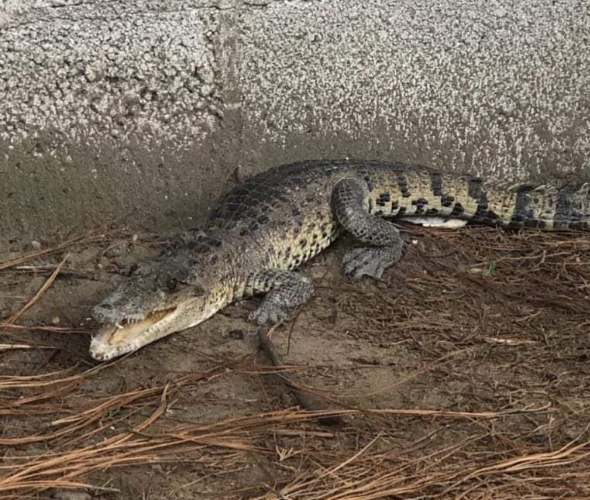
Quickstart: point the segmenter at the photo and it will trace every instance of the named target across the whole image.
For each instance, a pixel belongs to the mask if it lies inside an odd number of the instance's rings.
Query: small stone
[[[105,269],[109,267],[110,266],[110,262],[109,259],[103,256],[103,257],[100,258],[98,263],[97,266],[98,269]]]
[[[37,250],[41,249],[42,247],[41,243],[38,241],[34,240],[30,243],[33,248]]]
[[[60,324],[60,320],[59,316],[55,316],[51,318],[51,323],[54,325],[58,325]]]
[[[85,491],[65,490],[60,490],[55,492],[52,496],[53,499],[60,500],[91,500],[91,495]]]
[[[138,236],[137,234],[133,234],[131,239],[134,243],[138,241]]]

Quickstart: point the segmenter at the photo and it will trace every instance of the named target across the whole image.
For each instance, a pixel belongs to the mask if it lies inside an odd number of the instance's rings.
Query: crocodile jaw
[[[214,307],[195,311],[194,305],[189,302],[164,311],[159,311],[148,315],[146,319],[135,321],[124,322],[120,324],[108,324],[103,326],[91,340],[90,351],[91,357],[99,361],[106,361],[137,350],[155,341],[171,334],[198,325],[220,309]]]
[[[123,322],[119,324],[105,324],[92,339],[90,347],[90,356],[99,361],[106,361],[138,349],[158,339],[168,335],[178,330],[178,325],[174,328],[178,314],[177,308],[151,315],[142,320]]]

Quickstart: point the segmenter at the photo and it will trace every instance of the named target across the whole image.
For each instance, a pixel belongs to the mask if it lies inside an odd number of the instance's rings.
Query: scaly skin
[[[367,275],[378,277],[400,258],[402,243],[394,224],[380,218],[443,217],[511,227],[528,227],[546,230],[589,229],[590,219],[589,184],[574,188],[487,185],[473,177],[444,174],[423,166],[356,160],[316,160],[277,167],[250,178],[223,197],[209,220],[204,236],[195,236],[156,259],[141,263],[128,282],[95,308],[94,317],[105,326],[92,341],[91,354],[95,359],[106,360],[137,349],[157,339],[200,323],[231,302],[258,293],[267,293],[261,307],[250,316],[257,323],[284,321],[289,310],[305,302],[313,292],[309,280],[292,271],[330,245],[344,228],[365,245],[351,250],[344,257],[345,271],[356,277]]]

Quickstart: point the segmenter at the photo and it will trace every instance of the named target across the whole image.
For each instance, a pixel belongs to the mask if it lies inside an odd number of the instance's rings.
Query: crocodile
[[[265,295],[259,307],[250,314],[249,319],[259,324],[285,321],[292,310],[306,302],[313,293],[310,279],[292,271],[332,244],[345,231],[360,243],[348,250],[343,259],[344,272],[353,277],[370,276],[377,279],[401,258],[403,243],[399,231],[392,221],[400,219],[432,225],[442,225],[468,221],[512,228],[536,228],[542,230],[588,229],[590,224],[589,185],[556,187],[485,182],[476,177],[443,173],[425,166],[397,163],[346,159],[342,160],[310,160],[275,167],[245,180],[222,197],[209,218],[203,234],[195,234],[170,247],[158,257],[138,263],[129,270],[129,278],[93,309],[93,316],[101,326],[91,342],[90,353],[93,358],[104,361],[136,350],[170,334],[198,325],[232,302],[260,293]]]

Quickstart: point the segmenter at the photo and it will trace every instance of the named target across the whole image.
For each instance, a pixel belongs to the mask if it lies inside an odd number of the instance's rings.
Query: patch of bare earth
[[[29,253],[2,256],[0,275],[0,499],[63,498],[66,490],[82,495],[74,498],[132,499],[370,500],[375,499],[590,499],[590,317],[590,236],[583,234],[510,233],[476,226],[454,231],[416,229],[403,226],[408,248],[403,260],[380,281],[344,278],[338,263],[349,242],[343,241],[301,270],[315,281],[315,297],[287,323],[271,330],[270,338],[284,365],[275,367],[259,349],[258,330],[245,320],[258,298],[228,308],[201,326],[170,337],[114,362],[98,364],[87,355],[92,323],[86,320],[93,305],[110,289],[134,260],[154,254],[168,239],[159,236],[97,231],[63,243],[46,243]],[[293,385],[314,401],[313,409],[300,408]]]

